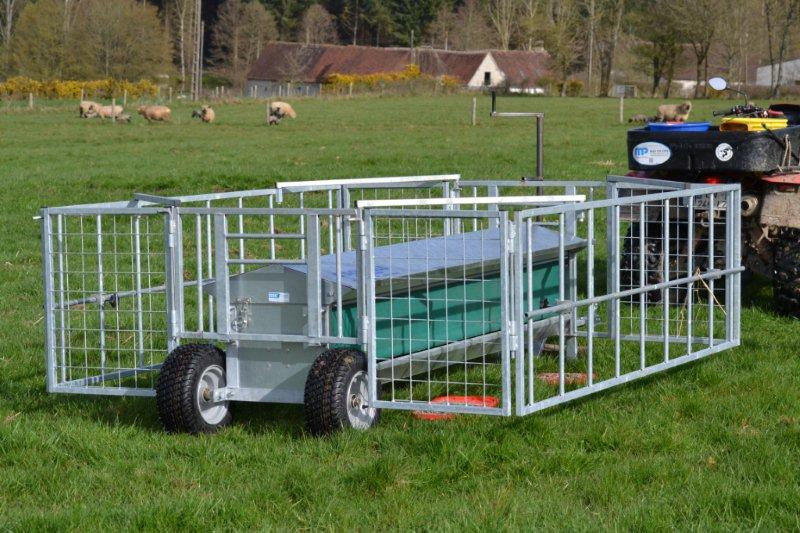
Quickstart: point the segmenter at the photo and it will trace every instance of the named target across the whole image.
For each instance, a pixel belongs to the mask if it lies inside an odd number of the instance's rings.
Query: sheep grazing
[[[200,110],[195,110],[191,113],[193,118],[199,118],[205,123],[212,123],[215,119],[215,113],[213,109],[208,105],[204,105]]]
[[[650,122],[653,122],[657,120],[657,117],[649,117],[643,114],[636,114],[629,118],[628,123],[643,124]]]
[[[692,104],[690,101],[686,101],[680,104],[666,104],[658,106],[658,112],[657,117],[659,121],[668,122],[676,121],[677,122],[686,122],[688,119],[692,108]]]
[[[298,116],[295,111],[291,105],[285,102],[278,101],[276,102],[272,102],[269,107],[269,115],[275,116],[281,119],[288,115],[290,117],[294,119]]]
[[[112,118],[117,118],[123,114],[123,106],[104,106],[98,105],[90,109],[87,112],[84,116],[87,118],[99,117],[103,119]]]
[[[101,105],[92,101],[84,100],[79,103],[79,118],[89,118],[89,114],[94,112]]]
[[[144,117],[148,122],[157,121],[165,122],[170,120],[171,116],[171,111],[168,107],[160,105],[148,105],[146,106],[142,106],[138,108],[138,113]]]

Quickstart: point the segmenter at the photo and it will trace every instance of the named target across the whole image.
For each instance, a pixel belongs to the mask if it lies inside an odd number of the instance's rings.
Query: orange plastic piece
[[[491,396],[469,396],[447,395],[437,397],[431,400],[431,404],[440,404],[445,403],[451,405],[462,405],[495,408],[500,405],[500,401],[497,397]],[[433,421],[440,420],[451,420],[457,416],[453,413],[440,413],[424,411],[414,411],[412,414],[416,419]]]

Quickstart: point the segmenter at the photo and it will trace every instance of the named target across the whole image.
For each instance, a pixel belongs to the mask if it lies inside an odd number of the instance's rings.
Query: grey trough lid
[[[495,261],[499,262],[501,248],[499,227],[485,230],[462,233],[444,237],[437,237],[389,245],[374,247],[375,281],[401,278],[454,268]],[[532,244],[534,258],[549,259],[557,257],[559,241],[558,232],[539,226],[533,226]],[[341,278],[343,286],[355,289],[358,284],[355,251],[341,253]],[[336,254],[331,254],[320,257],[320,276],[322,280],[336,284]],[[569,250],[585,246],[585,239],[573,238],[565,240],[565,249]],[[307,274],[307,265],[299,264],[287,264],[285,268]],[[521,230],[522,243],[527,251],[527,230],[524,226]]]

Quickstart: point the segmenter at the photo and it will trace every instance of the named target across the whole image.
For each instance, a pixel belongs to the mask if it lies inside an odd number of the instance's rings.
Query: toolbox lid
[[[373,248],[375,277],[376,281],[419,275],[429,272],[440,271],[495,261],[499,266],[500,252],[500,236],[499,227],[485,230],[461,233],[443,237],[437,237],[377,247]],[[559,232],[533,225],[531,239],[534,257],[538,261],[558,258]],[[358,283],[355,251],[341,253],[341,271],[342,285],[351,288],[357,288]],[[336,254],[330,254],[320,257],[320,279],[336,284]],[[565,241],[564,246],[567,251],[585,247],[585,239],[573,238]],[[287,264],[285,268],[307,274],[307,264]],[[527,250],[527,228],[523,227],[519,233],[525,250]]]

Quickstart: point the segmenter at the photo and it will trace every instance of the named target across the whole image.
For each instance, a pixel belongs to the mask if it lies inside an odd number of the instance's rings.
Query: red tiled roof
[[[548,64],[550,57],[548,53],[542,50],[537,51],[492,51],[491,53],[499,69],[505,73],[507,86],[516,87],[529,87],[534,85],[539,79],[548,74]]]
[[[469,82],[488,52],[464,52],[427,49],[391,48],[382,48],[359,46],[319,45],[304,45],[300,43],[270,42],[247,74],[248,79],[279,81],[290,79],[302,82],[322,82],[333,73],[358,75],[402,71],[408,64],[418,64],[422,72],[435,76],[448,75],[455,77],[465,84]],[[521,52],[491,52],[498,63],[502,62],[514,71],[505,73],[513,80],[520,81],[524,78],[532,82],[542,76],[542,70],[548,56],[542,52]]]

